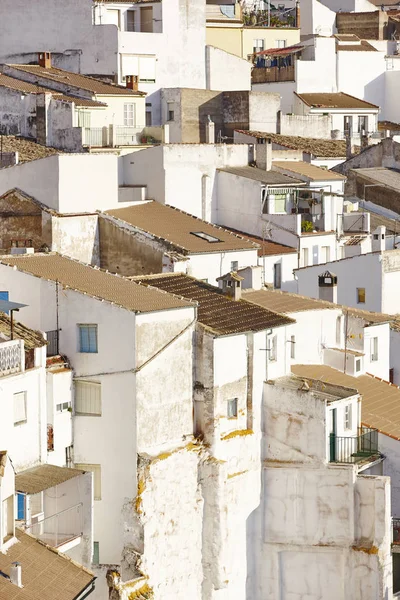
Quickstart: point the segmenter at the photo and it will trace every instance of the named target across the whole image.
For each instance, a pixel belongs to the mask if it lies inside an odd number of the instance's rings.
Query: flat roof
[[[160,240],[172,245],[181,252],[199,254],[207,252],[219,252],[239,250],[256,250],[259,245],[246,238],[245,234],[242,236],[200,219],[174,207],[154,201],[144,203],[133,206],[105,211],[106,214],[120,220],[151,234]]]
[[[236,301],[223,294],[220,289],[189,276],[177,273],[133,278],[134,280],[183,297],[198,303],[198,322],[216,335],[227,335],[252,331],[260,331],[284,325],[292,324],[294,320],[284,315],[277,313],[243,300]]]
[[[6,553],[0,553],[0,600],[76,600],[95,581],[95,576],[90,571],[74,562],[69,558],[17,528],[15,535],[19,542],[10,546]],[[16,561],[22,566],[22,589],[15,585],[9,579],[11,567]]]
[[[306,385],[305,384],[304,378],[293,375],[287,375],[274,380],[273,381],[274,386],[282,387],[300,392],[306,393],[311,391],[314,397],[321,401],[328,401],[328,403],[344,399],[358,394],[356,389],[332,383],[321,384],[321,381],[309,378],[307,378]]]
[[[85,473],[85,471],[81,470],[47,464],[43,464],[26,470],[16,474],[15,477],[15,487],[16,491],[28,494],[35,494],[53,487]]]
[[[7,75],[0,73],[0,87],[3,87],[29,94],[29,93],[36,94],[51,93],[54,99],[72,103],[73,101],[76,106],[87,107],[105,107],[108,105],[89,99],[85,99],[60,93],[47,87],[39,86],[35,84],[23,81]]]
[[[335,109],[364,109],[369,110],[373,109],[379,110],[378,106],[366,101],[342,92],[336,93],[294,93],[306,104],[312,108]],[[357,50],[357,45],[353,47]]]
[[[65,85],[84,90],[100,95],[117,95],[140,96],[147,95],[143,92],[135,91],[126,87],[110,83],[88,76],[75,73],[54,67],[46,68],[39,65],[23,64],[8,64],[7,66],[22,72],[35,75],[53,82],[61,83]]]
[[[315,181],[340,180],[345,180],[346,176],[312,164],[304,161],[273,161],[272,168],[288,171],[296,175],[300,175],[306,177],[310,180]]]
[[[377,429],[382,433],[400,441],[400,388],[383,380],[377,378],[370,375],[362,375],[358,377],[353,377],[343,373],[325,365],[296,365],[292,367],[292,371],[295,375],[305,378],[317,379],[324,382],[351,387],[355,389],[362,395],[361,418],[363,424],[369,427]]]
[[[381,183],[383,185],[391,188],[398,192],[399,192],[400,188],[400,172],[399,170],[382,167],[372,167],[370,168],[359,168],[351,169],[351,172],[355,174],[355,175],[359,175],[377,183]]]
[[[277,186],[286,186],[291,185],[295,186],[304,185],[304,182],[295,178],[272,170],[268,171],[263,169],[249,166],[245,166],[243,167],[230,167],[222,169],[218,169],[218,171],[227,173],[260,182],[265,184]]]
[[[38,253],[27,255],[0,256],[0,263],[42,279],[58,282],[65,287],[88,295],[96,299],[103,300],[137,313],[158,311],[191,306],[190,302],[137,284],[127,278],[107,272],[56,253]]]
[[[271,290],[264,289],[256,291],[244,290],[242,295],[247,301],[255,303],[272,311],[285,314],[313,310],[336,309],[340,309],[347,312],[352,317],[362,319],[370,324],[387,323],[391,322],[393,318],[389,315],[352,308],[330,302],[299,295],[294,293],[287,292],[283,292],[279,290]]]
[[[239,133],[245,134],[260,139],[271,139],[272,144],[280,145],[295,150],[299,150],[310,154],[316,157],[327,158],[341,158],[345,159],[346,155],[346,144],[345,140],[336,140],[284,135],[273,133],[268,133],[251,130],[235,130]]]

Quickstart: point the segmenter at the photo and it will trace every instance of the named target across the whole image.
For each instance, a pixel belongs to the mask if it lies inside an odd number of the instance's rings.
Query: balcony
[[[146,128],[142,127],[116,126],[111,125],[102,127],[88,127],[82,128],[82,145],[88,147],[109,147],[132,146],[152,144],[160,142],[146,133]]]
[[[280,66],[268,67],[253,67],[251,78],[252,78],[252,84],[261,83],[284,82],[295,82],[295,69],[293,64],[289,66],[285,66],[279,67]]]
[[[340,437],[333,433],[330,434],[329,441],[329,462],[336,463],[357,464],[363,462],[369,462],[371,458],[379,456],[378,443],[378,430],[364,427],[359,429],[359,435],[352,437]]]
[[[18,339],[0,343],[0,377],[6,376],[22,372],[25,370],[25,365],[24,342]]]
[[[60,548],[68,544],[69,547],[78,544],[83,533],[83,503],[79,503],[56,514],[42,519],[40,515],[36,515],[37,522],[26,528],[26,531],[43,542],[55,548]],[[71,543],[75,541],[75,544]]]

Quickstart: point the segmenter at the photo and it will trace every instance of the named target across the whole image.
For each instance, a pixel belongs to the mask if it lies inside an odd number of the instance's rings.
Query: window
[[[232,261],[231,264],[231,272],[237,272],[238,270],[238,261]]]
[[[71,409],[71,402],[63,402],[65,403],[56,404],[56,412],[59,413],[67,411],[70,409]]]
[[[210,243],[215,243],[223,241],[211,235],[203,232],[190,232],[191,234],[196,236],[200,238],[205,240]]]
[[[276,47],[279,48],[285,48],[287,43],[286,40],[276,40]]]
[[[85,325],[78,325],[79,329],[79,352],[84,353],[98,353],[98,344],[97,325],[93,324]]]
[[[167,105],[167,121],[174,121],[174,103],[168,102]]]
[[[27,422],[26,398],[26,392],[24,391],[13,394],[14,414],[14,425],[20,425]]]
[[[352,406],[353,405],[349,404],[345,406],[344,413],[344,430],[348,430],[352,429]]]
[[[282,280],[281,273],[282,269],[280,268],[282,267],[281,263],[275,263],[274,266],[274,288],[276,289],[280,289],[281,287]]]
[[[265,40],[263,39],[254,39],[253,42],[253,52],[259,52],[264,50],[264,46]]]
[[[302,267],[310,265],[309,264],[309,249],[307,248],[303,248],[302,251]]]
[[[120,24],[120,11],[117,9],[108,9],[106,12],[106,23],[108,24],[112,24],[119,28]]]
[[[130,32],[134,32],[135,30],[135,11],[133,10],[128,10],[126,14],[126,31]]]
[[[79,109],[77,111],[78,127],[86,128],[90,128],[91,126],[91,112],[87,110],[83,110]]]
[[[25,503],[26,495],[23,493],[17,493],[17,520],[25,520],[26,507]]]
[[[275,335],[271,338],[270,342],[269,351],[269,358],[271,362],[273,362],[277,360],[277,336]]]
[[[151,127],[152,125],[152,104],[150,103],[146,103],[146,127]]]
[[[291,344],[291,359],[295,359],[295,336],[293,335],[292,334],[290,342]]]
[[[100,563],[99,556],[99,542],[94,541],[93,544],[93,555],[92,564],[97,565],[101,564]]]
[[[366,295],[365,288],[357,288],[357,303],[365,303],[366,301]]]
[[[142,56],[139,59],[139,81],[143,83],[154,83],[156,80],[156,57]]]
[[[361,370],[361,359],[357,359],[356,362],[356,372],[360,372]]]
[[[85,471],[89,471],[93,472],[93,477],[94,499],[95,501],[101,500],[101,464],[75,464],[75,468]]]
[[[366,116],[359,116],[358,119],[358,132],[360,133],[364,132],[367,133],[368,131],[368,117]]]
[[[136,108],[135,104],[128,103],[130,104],[124,104],[124,126],[129,127],[135,127],[136,121]]]
[[[233,399],[229,399],[227,403],[227,414],[228,418],[237,418],[238,414],[238,400],[239,399],[235,398]]]
[[[73,446],[69,446],[65,448],[65,463],[67,467],[72,467],[73,459]]]
[[[286,194],[276,194],[274,197],[274,212],[277,213],[285,213],[286,211],[286,201],[287,199]]]
[[[336,343],[340,348],[341,343],[341,339],[342,321],[342,316],[338,316],[336,320]]]
[[[153,7],[140,7],[140,31],[147,33],[153,33]]]
[[[321,249],[321,261],[322,263],[329,262],[330,260],[330,247],[328,246],[323,246]]]
[[[86,415],[101,416],[101,385],[99,382],[85,381],[75,381],[75,414],[80,415]]]
[[[375,337],[371,338],[371,362],[379,361],[378,360],[378,337]]]
[[[344,133],[350,135],[351,135],[352,123],[352,116],[344,116]]]

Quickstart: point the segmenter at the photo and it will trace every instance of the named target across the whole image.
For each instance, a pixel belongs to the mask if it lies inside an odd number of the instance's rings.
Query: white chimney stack
[[[11,583],[21,588],[23,587],[22,584],[22,568],[19,562],[14,562],[11,567],[10,570],[10,577]]]

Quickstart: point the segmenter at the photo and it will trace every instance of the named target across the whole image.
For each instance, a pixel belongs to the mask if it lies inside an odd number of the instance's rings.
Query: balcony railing
[[[25,365],[23,347],[23,340],[12,340],[10,341],[0,343],[0,377],[6,376],[24,371]]]
[[[83,504],[80,503],[76,505],[44,519],[26,528],[27,532],[39,539],[45,543],[56,548],[76,538],[82,536],[83,530]]]
[[[379,454],[378,447],[378,430],[362,427],[359,431],[359,435],[352,437],[339,437],[332,433],[330,435],[330,462],[341,463],[347,463],[352,464],[360,462]]]
[[[252,82],[253,84],[258,83],[281,82],[291,81],[295,81],[295,72],[294,65],[283,67],[273,66],[275,67],[254,67],[251,74]]]

